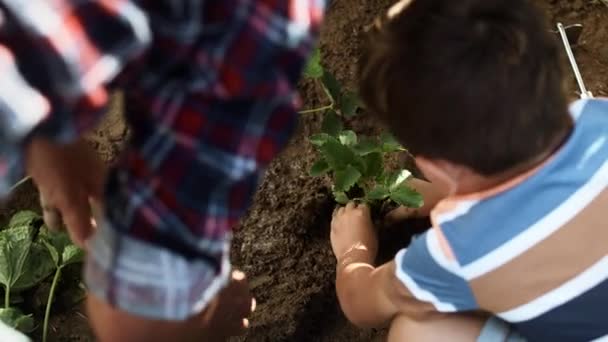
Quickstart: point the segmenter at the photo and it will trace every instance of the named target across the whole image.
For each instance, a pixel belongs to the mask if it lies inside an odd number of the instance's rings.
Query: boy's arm
[[[414,239],[408,248],[397,253],[395,260],[377,268],[374,265],[377,248],[377,240],[368,208],[364,205],[350,204],[336,211],[332,220],[331,235],[332,248],[338,260],[336,285],[337,293],[342,309],[350,321],[361,327],[374,327],[386,323],[397,315],[405,315],[412,318],[421,319],[433,315],[474,310],[478,309],[476,302],[468,283],[460,274],[458,262],[442,251],[440,234],[433,229]]]
[[[403,285],[399,283],[395,275],[395,262],[393,261],[376,268],[364,261],[356,261],[356,256],[350,263],[338,268],[336,284],[338,298],[342,309],[348,319],[357,326],[364,328],[378,327],[393,319],[397,314],[406,313],[410,316],[418,317],[435,311],[432,305],[421,302],[413,298],[408,292]]]
[[[362,327],[374,327],[384,324],[399,313],[405,313],[416,316],[429,312],[435,311],[431,304],[422,302],[415,299],[397,278],[395,262],[393,261],[376,268],[374,264],[377,251],[377,240],[367,206],[350,203],[346,207],[336,210],[332,222],[331,242],[334,253],[337,258],[337,265],[336,288],[339,301],[343,311],[349,320],[356,325]]]
[[[43,138],[55,143],[63,144],[75,141],[93,127],[104,113],[110,95],[109,84],[124,67],[140,55],[148,48],[151,38],[151,31],[146,16],[132,0],[83,1],[64,0],[40,1],[0,0],[0,67],[2,74],[0,81],[0,196],[6,195],[13,184],[23,177],[24,167],[24,152],[33,138]]]

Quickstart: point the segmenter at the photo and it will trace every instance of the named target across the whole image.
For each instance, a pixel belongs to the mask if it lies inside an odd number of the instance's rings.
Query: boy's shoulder
[[[575,128],[566,142],[553,156],[537,168],[486,191],[470,195],[450,198],[439,204],[433,213],[433,223],[440,231],[446,243],[461,264],[472,264],[491,255],[504,260],[507,255],[518,255],[570,224],[587,224],[589,214],[602,206],[608,207],[608,197],[606,189],[608,185],[608,99],[590,99],[574,102],[571,107],[571,112],[575,122]]]
[[[520,331],[541,341],[554,332],[555,322],[569,322],[569,329],[587,336],[601,336],[608,333],[603,319],[599,319],[608,299],[608,231],[605,227],[606,210],[608,203],[608,100],[577,102],[573,107],[573,114],[577,119],[576,127],[568,140],[548,162],[521,178],[512,180],[495,189],[480,194],[448,199],[438,205],[432,215],[433,228],[413,241],[407,250],[402,250],[395,259],[397,266],[396,275],[417,299],[429,302],[439,311],[448,312],[484,309],[517,326]],[[581,331],[579,317],[591,317]]]

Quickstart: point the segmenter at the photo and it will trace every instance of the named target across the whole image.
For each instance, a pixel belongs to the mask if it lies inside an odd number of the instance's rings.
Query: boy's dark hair
[[[493,175],[533,159],[547,151],[565,137],[572,125],[564,92],[558,40],[548,31],[541,12],[527,0],[414,0],[407,8],[392,19],[385,18],[370,34],[368,46],[359,66],[360,94],[369,110],[382,118],[403,144],[415,155],[442,159],[470,167],[480,174]]]

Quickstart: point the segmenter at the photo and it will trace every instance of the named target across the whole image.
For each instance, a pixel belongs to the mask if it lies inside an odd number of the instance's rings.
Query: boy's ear
[[[429,181],[436,184],[441,187],[449,190],[451,195],[457,191],[460,179],[464,170],[461,166],[445,160],[440,159],[428,158],[421,156],[415,157],[416,164],[420,170]]]

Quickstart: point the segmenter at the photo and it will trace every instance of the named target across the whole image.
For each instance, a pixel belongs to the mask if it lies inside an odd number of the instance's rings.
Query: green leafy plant
[[[328,104],[320,107],[301,111],[301,114],[322,112],[329,111],[335,115],[340,114],[346,117],[351,117],[357,114],[357,110],[360,106],[360,101],[358,96],[354,92],[344,89],[334,75],[323,67],[321,61],[321,54],[319,48],[315,49],[304,70],[304,77],[315,80],[322,88],[328,99]]]
[[[67,234],[52,234],[46,230],[40,234],[44,236],[43,242],[47,248],[55,267],[55,274],[53,278],[46,306],[43,324],[43,341],[46,341],[48,334],[48,324],[50,313],[56,290],[57,285],[61,276],[62,269],[69,265],[82,262],[84,258],[84,251],[73,244]]]
[[[410,207],[418,207],[422,205],[422,196],[407,185],[407,180],[411,177],[411,173],[406,169],[394,170],[386,170],[384,162],[388,154],[397,153],[405,150],[395,140],[391,135],[383,134],[379,137],[358,136],[354,131],[340,129],[336,135],[325,132],[311,136],[310,141],[317,149],[319,153],[319,158],[310,169],[311,176],[322,176],[329,173],[333,179],[333,194],[338,203],[344,204],[351,200],[362,201],[373,205],[388,201]]]
[[[43,341],[47,340],[48,323],[51,307],[62,270],[65,266],[83,261],[84,251],[72,244],[66,232],[51,232],[43,225],[41,216],[31,211],[21,211],[12,217],[7,227],[0,231],[0,283],[5,289],[4,308],[0,309],[0,320],[10,327],[26,333],[31,332],[35,326],[33,317],[22,313],[18,308],[11,307],[11,298],[23,291],[38,285],[54,273],[50,291],[47,301],[43,326]]]
[[[0,283],[4,286],[5,292],[4,308],[10,308],[10,296],[12,291],[19,292],[30,288],[36,285],[51,274],[54,268],[52,261],[48,258],[48,254],[39,237],[36,236],[35,222],[39,219],[34,212],[23,211],[12,217],[7,229],[0,231]]]
[[[351,200],[356,200],[366,202],[374,206],[389,202],[410,207],[420,207],[423,201],[421,195],[406,185],[411,173],[406,169],[394,170],[386,170],[385,161],[389,154],[398,153],[406,150],[390,135],[385,133],[377,137],[361,136],[351,130],[345,129],[344,124],[344,118],[348,118],[356,114],[361,102],[357,95],[349,91],[345,91],[335,77],[322,66],[320,50],[316,49],[306,67],[304,76],[315,80],[320,83],[329,100],[329,104],[319,108],[307,110],[301,113],[325,112],[321,127],[321,133],[310,136],[310,142],[315,146],[319,153],[319,157],[310,170],[311,176],[322,176],[329,174],[333,181],[333,193],[335,200],[339,203],[344,204]]]
[[[35,327],[35,323],[32,315],[24,315],[19,309],[13,308],[2,308],[0,311],[0,321],[1,321],[8,326],[16,330],[27,333],[33,331]]]

